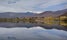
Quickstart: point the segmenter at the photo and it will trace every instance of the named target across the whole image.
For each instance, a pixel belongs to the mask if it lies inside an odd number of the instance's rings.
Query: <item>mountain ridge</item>
[[[56,17],[60,16],[67,12],[67,9],[63,9],[65,10],[52,11],[47,11],[37,14],[38,13],[28,12],[4,12],[0,13],[0,18],[2,17],[6,17],[8,18],[12,17],[10,18],[19,17],[47,17],[51,16]]]

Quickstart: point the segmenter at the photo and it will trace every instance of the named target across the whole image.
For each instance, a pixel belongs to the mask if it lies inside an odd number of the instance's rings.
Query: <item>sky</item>
[[[24,12],[28,11],[33,12],[37,12],[50,11],[55,11],[60,10],[67,9],[67,0],[0,0],[0,12]]]

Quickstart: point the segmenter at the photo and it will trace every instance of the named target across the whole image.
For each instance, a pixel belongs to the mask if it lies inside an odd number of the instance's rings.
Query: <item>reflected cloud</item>
[[[52,29],[50,30],[44,29],[40,27],[33,27],[31,28],[0,28],[0,40],[2,39],[5,40],[66,40],[67,38],[67,32],[62,30]]]

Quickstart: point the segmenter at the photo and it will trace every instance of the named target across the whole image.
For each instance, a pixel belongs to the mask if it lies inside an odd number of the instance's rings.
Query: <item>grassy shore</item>
[[[48,17],[30,17],[18,18],[20,17],[12,18],[0,18],[0,22],[16,22],[14,23],[23,22],[40,22],[38,23],[43,22],[45,24],[51,25],[55,24],[64,25],[62,26],[67,26],[67,16],[55,17],[50,17],[52,16]]]

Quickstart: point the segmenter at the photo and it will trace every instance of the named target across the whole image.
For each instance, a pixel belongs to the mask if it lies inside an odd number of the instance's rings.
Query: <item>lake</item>
[[[38,27],[27,28],[23,27],[19,28],[18,27],[14,28],[0,28],[0,40],[67,40],[67,31],[55,29],[45,29],[41,27],[37,26]]]
[[[67,40],[67,28],[63,26],[59,25],[54,24],[56,25],[49,25],[42,23],[34,23],[30,22],[32,23],[27,22],[25,23],[26,22],[13,23],[6,22],[2,22],[1,24],[0,22],[0,40]]]

